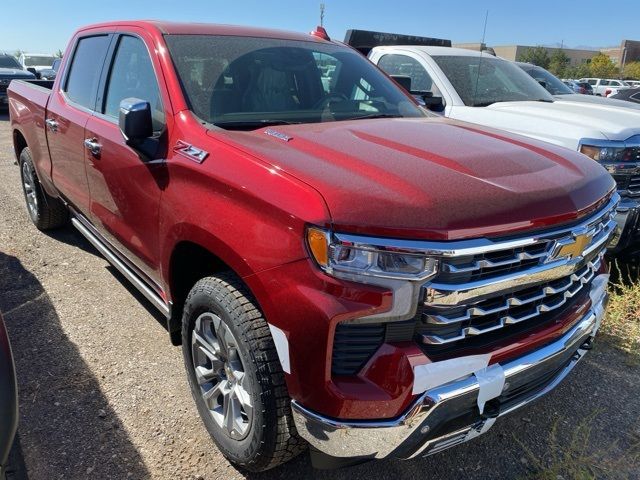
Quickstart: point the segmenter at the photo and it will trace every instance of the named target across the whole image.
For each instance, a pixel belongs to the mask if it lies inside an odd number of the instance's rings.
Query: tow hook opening
[[[587,351],[591,350],[593,347],[593,337],[589,337],[581,346],[580,349]]]
[[[483,413],[480,415],[483,420],[489,419],[496,418],[500,415],[500,401],[496,398],[486,402]]]

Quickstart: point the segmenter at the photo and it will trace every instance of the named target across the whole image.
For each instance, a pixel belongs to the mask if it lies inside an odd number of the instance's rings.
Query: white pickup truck
[[[614,79],[588,78],[584,78],[577,81],[582,82],[587,82],[592,86],[594,95],[608,97],[616,94],[623,90],[631,88],[629,84],[623,81]]]
[[[504,130],[545,141],[579,151],[600,162],[614,177],[623,198],[618,211],[618,221],[621,226],[621,236],[615,245],[616,251],[640,246],[640,111],[606,105],[558,100],[514,63],[487,53],[450,47],[408,46],[395,45],[391,46],[370,46],[369,59],[405,86],[410,83],[410,92],[423,100],[428,108],[451,118]]]

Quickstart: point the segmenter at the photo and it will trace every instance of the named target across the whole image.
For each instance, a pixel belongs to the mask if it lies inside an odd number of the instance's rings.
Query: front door
[[[91,193],[90,210],[90,219],[99,232],[118,250],[134,263],[138,270],[154,283],[159,284],[159,256],[160,244],[158,236],[159,209],[161,194],[167,182],[167,169],[163,158],[150,159],[142,158],[133,149],[126,145],[118,125],[119,107],[121,101],[126,98],[136,98],[150,102],[152,107],[155,136],[162,137],[165,128],[165,114],[153,65],[147,48],[141,37],[123,34],[117,38],[113,58],[106,76],[104,94],[98,99],[97,112],[87,123],[85,131],[86,140],[94,146],[86,149],[87,177]]]

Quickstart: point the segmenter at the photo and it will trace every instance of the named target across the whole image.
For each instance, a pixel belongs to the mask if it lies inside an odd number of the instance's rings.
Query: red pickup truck
[[[165,315],[171,340],[181,345],[192,393],[202,419],[216,444],[229,460],[250,470],[264,470],[285,462],[310,445],[314,465],[329,467],[388,457],[405,459],[434,453],[485,433],[498,418],[553,390],[589,348],[605,309],[607,274],[603,253],[615,230],[616,185],[603,168],[581,154],[539,142],[430,115],[390,79],[356,51],[330,39],[320,28],[310,35],[228,26],[137,21],[108,23],[82,28],[72,37],[55,83],[13,81],[9,88],[11,127],[30,218],[42,231],[70,222]]]

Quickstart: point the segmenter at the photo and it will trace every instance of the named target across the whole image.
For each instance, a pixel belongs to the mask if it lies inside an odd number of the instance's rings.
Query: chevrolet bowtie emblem
[[[568,243],[564,243],[562,240],[558,242],[554,253],[551,259],[570,258],[575,258],[580,257],[590,243],[591,241],[591,236],[587,234],[580,234],[574,236],[572,240],[567,239]]]

